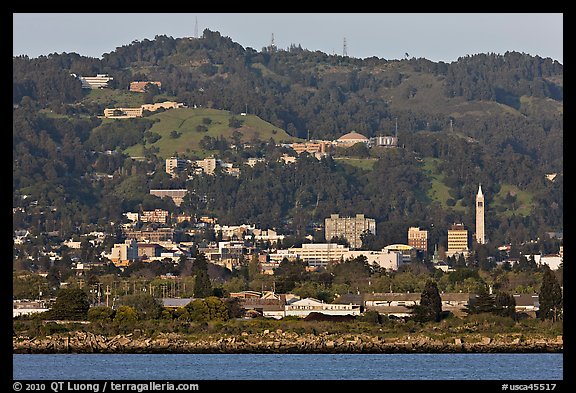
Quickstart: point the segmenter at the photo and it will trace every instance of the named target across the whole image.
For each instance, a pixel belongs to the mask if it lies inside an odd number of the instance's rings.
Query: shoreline
[[[444,342],[425,336],[385,338],[363,334],[357,335],[300,334],[280,331],[272,332],[266,330],[262,333],[250,335],[246,333],[239,335],[210,335],[198,338],[175,333],[160,333],[154,338],[130,334],[109,337],[86,332],[76,332],[39,337],[13,336],[13,354],[62,354],[66,353],[137,354],[279,354],[337,354],[362,354],[455,353],[563,353],[563,342],[561,336],[551,339],[532,337],[527,338],[511,335],[492,338],[485,336],[471,335],[455,338],[450,342]]]

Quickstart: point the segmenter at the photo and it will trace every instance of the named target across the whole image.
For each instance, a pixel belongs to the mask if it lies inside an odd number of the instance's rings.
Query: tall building
[[[358,214],[354,217],[341,217],[337,214],[331,214],[330,218],[325,218],[325,238],[328,242],[334,237],[344,237],[350,243],[350,248],[355,249],[360,248],[362,244],[361,236],[364,231],[368,231],[375,235],[376,233],[376,224],[375,219],[365,218],[363,214]]]
[[[172,157],[165,160],[165,171],[173,177],[175,177],[177,173],[177,172],[181,171],[185,168],[186,164],[186,160],[174,157]]]
[[[428,231],[422,230],[418,227],[410,227],[408,231],[408,245],[420,250],[424,251],[424,253],[427,253],[427,249],[428,247],[427,243],[428,237]]]
[[[212,157],[208,158],[206,158],[202,160],[196,160],[195,162],[196,166],[197,166],[202,169],[203,172],[209,175],[214,175],[217,164],[217,162],[216,158]]]
[[[484,201],[484,196],[482,192],[481,185],[479,185],[478,192],[476,196],[476,239],[477,243],[481,244],[485,244],[485,236],[484,215],[485,208]]]
[[[463,224],[453,224],[451,228],[448,231],[448,245],[447,256],[453,256],[456,254],[463,254],[466,256],[468,252],[468,230],[466,230]]]

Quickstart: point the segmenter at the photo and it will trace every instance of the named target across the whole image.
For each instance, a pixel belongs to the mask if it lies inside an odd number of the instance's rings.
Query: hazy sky
[[[195,36],[196,26],[199,37],[205,28],[218,32],[245,47],[250,47],[258,51],[271,44],[272,34],[277,48],[285,49],[291,44],[301,45],[305,49],[343,55],[345,38],[348,57],[364,58],[374,56],[386,59],[402,59],[407,52],[410,57],[421,57],[434,61],[452,62],[461,56],[490,52],[504,54],[507,50],[553,58],[563,64],[563,13],[319,13],[72,13],[14,13],[13,18],[13,55],[25,54],[31,57],[66,52],[97,58],[135,40],[152,39],[158,34],[175,38]]]

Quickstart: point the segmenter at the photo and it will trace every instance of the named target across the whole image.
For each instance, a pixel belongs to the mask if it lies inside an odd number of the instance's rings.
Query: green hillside
[[[265,121],[254,115],[235,116],[229,111],[199,108],[182,108],[173,109],[146,117],[152,120],[158,120],[149,130],[162,136],[159,140],[151,144],[144,145],[147,148],[155,147],[159,149],[158,155],[164,159],[176,153],[193,153],[203,157],[207,152],[200,147],[200,141],[206,136],[217,138],[223,137],[231,142],[235,131],[241,132],[241,142],[249,142],[254,140],[267,141],[272,138],[277,142],[284,142],[297,141],[298,139],[290,136],[283,130]],[[124,151],[131,156],[141,156],[143,145],[133,145]],[[233,116],[242,122],[242,126],[236,129],[229,127],[229,121]],[[174,130],[181,135],[175,138],[170,135]],[[197,126],[205,126],[207,131],[198,131]]]
[[[530,214],[533,207],[533,197],[531,193],[521,190],[517,187],[509,184],[502,184],[500,191],[494,198],[494,207],[497,212],[508,217],[512,215],[521,216],[527,216]]]

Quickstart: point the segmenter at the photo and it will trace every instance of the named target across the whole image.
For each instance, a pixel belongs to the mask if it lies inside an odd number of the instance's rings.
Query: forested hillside
[[[122,220],[121,213],[132,209],[157,207],[218,216],[222,223],[252,223],[267,227],[278,227],[301,237],[331,213],[352,214],[361,212],[378,220],[378,235],[373,246],[405,241],[406,225],[432,227],[431,242],[440,241],[453,221],[473,226],[473,198],[480,182],[487,198],[487,227],[494,245],[540,238],[544,232],[563,230],[563,66],[556,61],[514,52],[467,56],[450,63],[416,59],[390,60],[375,58],[359,59],[309,51],[295,44],[287,48],[245,48],[219,33],[207,29],[199,39],[158,36],[153,40],[134,41],[105,54],[99,59],[64,53],[33,58],[13,57],[13,207],[25,205],[25,199],[39,201],[34,214],[15,216],[15,228],[35,227],[38,231],[58,230],[70,234],[82,227]],[[153,117],[104,124],[100,117],[104,108],[117,105],[114,96],[92,99],[72,73],[86,76],[104,72],[112,76],[111,90],[126,91],[131,81],[161,81],[163,91],[147,94],[142,100],[154,102],[169,98],[192,107],[222,109],[236,115],[246,111],[293,137],[332,140],[354,130],[368,137],[393,134],[398,129],[399,149],[353,149],[340,155],[375,161],[368,169],[348,164],[346,160],[302,158],[292,168],[273,161],[244,168],[238,178],[222,175],[171,179],[164,171],[164,163],[154,146]],[[249,157],[278,157],[283,150],[275,147],[274,138],[254,136],[250,147],[231,149],[233,138],[205,147],[221,158],[238,163]],[[191,197],[179,208],[148,194],[150,188],[187,187]],[[134,162],[124,151],[137,147],[147,160]],[[118,154],[103,153],[116,148],[123,150]],[[546,174],[556,173],[554,180],[547,180]],[[438,198],[440,188],[449,194]]]

